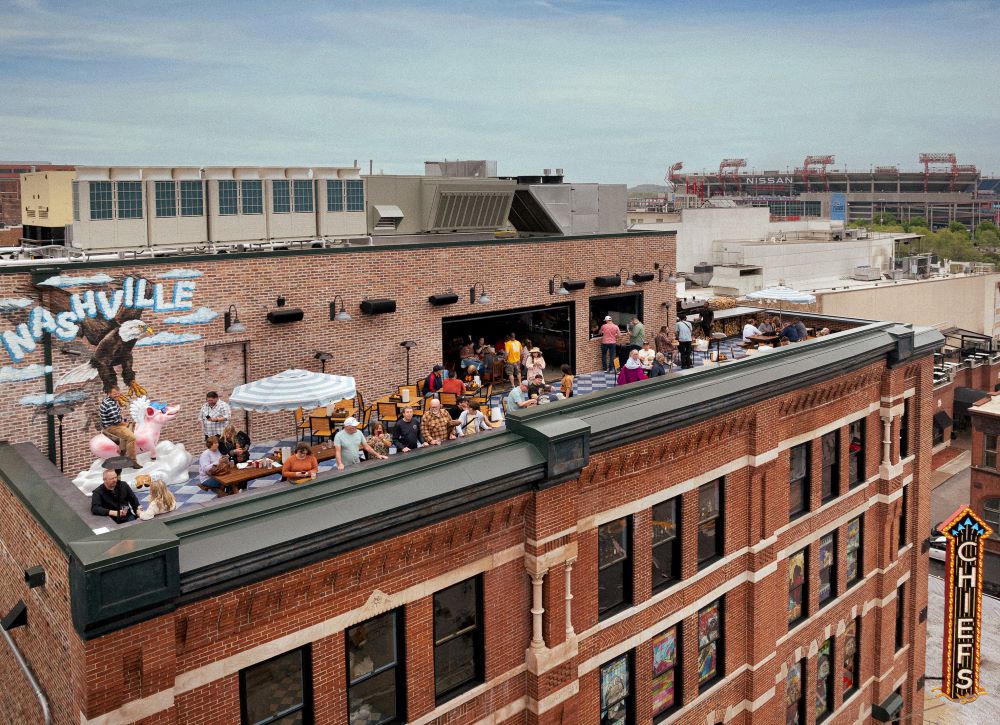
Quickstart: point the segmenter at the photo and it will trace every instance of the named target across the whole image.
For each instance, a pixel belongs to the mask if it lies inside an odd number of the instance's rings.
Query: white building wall
[[[782,284],[797,288],[809,287],[811,282],[851,277],[855,267],[869,265],[888,271],[891,265],[893,242],[891,238],[882,239],[811,242],[732,242],[718,241],[713,244],[714,251],[709,260],[716,264],[743,264],[761,266],[764,272],[763,282],[766,287]]]

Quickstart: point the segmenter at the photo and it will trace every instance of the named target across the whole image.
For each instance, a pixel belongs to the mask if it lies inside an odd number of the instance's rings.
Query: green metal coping
[[[676,231],[628,231],[619,233],[563,236],[545,235],[530,237],[490,238],[478,240],[449,240],[379,245],[380,244],[318,248],[303,248],[282,250],[230,251],[219,253],[188,254],[184,255],[84,261],[58,260],[38,260],[37,265],[0,265],[0,275],[30,273],[38,267],[56,270],[67,268],[78,269],[128,267],[147,265],[171,265],[181,263],[195,263],[213,261],[243,260],[258,258],[276,258],[305,255],[339,254],[360,252],[369,253],[398,250],[421,250],[469,246],[497,246],[511,244],[551,243],[567,241],[592,240],[629,237],[676,236]],[[104,250],[94,254],[116,254],[119,250]]]

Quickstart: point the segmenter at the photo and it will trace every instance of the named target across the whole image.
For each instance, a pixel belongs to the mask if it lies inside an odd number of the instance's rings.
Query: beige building
[[[86,250],[198,247],[226,244],[357,237],[366,235],[365,184],[357,167],[307,167],[289,168],[245,167],[79,167],[72,193],[73,223],[72,246]]]
[[[50,170],[20,174],[21,192],[21,215],[23,227],[22,237],[30,242],[42,244],[64,244],[67,234],[67,230],[73,223],[72,190],[76,172],[69,170]]]

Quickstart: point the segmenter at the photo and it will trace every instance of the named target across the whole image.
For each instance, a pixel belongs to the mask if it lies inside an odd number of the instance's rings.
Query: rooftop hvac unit
[[[855,267],[852,275],[852,279],[862,281],[876,281],[881,279],[882,273],[880,268],[864,265]]]

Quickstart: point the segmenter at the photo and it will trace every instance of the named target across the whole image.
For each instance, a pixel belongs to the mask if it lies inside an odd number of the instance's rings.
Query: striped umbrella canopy
[[[232,393],[229,402],[231,407],[253,411],[270,412],[293,410],[299,407],[312,408],[324,406],[342,399],[354,398],[356,394],[355,378],[348,376],[341,376],[296,369],[289,369],[275,375],[236,387]]]
[[[796,304],[810,304],[815,303],[816,299],[814,295],[793,289],[786,286],[778,286],[749,293],[745,297],[749,299],[786,302]]]

